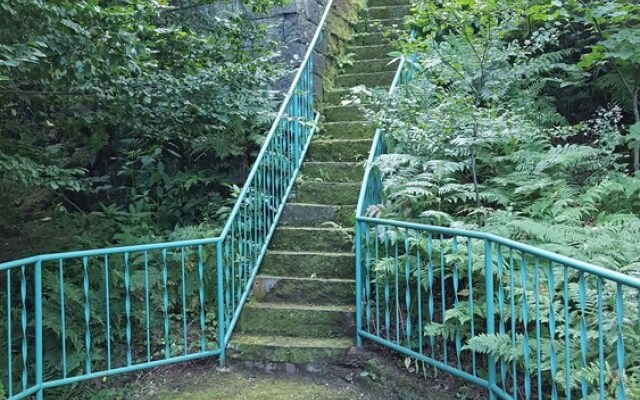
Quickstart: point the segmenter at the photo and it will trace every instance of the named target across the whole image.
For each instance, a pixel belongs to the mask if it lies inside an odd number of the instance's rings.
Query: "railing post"
[[[221,353],[219,357],[219,367],[225,367],[225,352],[226,348],[225,331],[225,326],[226,320],[224,312],[224,284],[223,275],[224,269],[222,253],[222,242],[224,238],[216,242],[217,276],[217,306],[218,322],[217,320],[218,328],[218,342]]]
[[[487,335],[491,335],[495,333],[494,308],[494,293],[492,246],[491,242],[487,239],[484,240],[485,273],[486,303],[486,331]],[[493,400],[497,399],[496,395],[493,391],[496,385],[496,365],[494,355],[488,354],[487,361],[488,381],[489,387],[488,391],[489,399]]]
[[[361,349],[362,345],[362,338],[360,335],[360,331],[362,327],[362,300],[361,296],[362,280],[362,274],[361,269],[362,263],[361,246],[362,248],[361,239],[361,227],[362,223],[356,220],[355,241],[355,251],[356,255],[355,260],[355,283],[356,291],[355,289],[356,299],[356,346]]]
[[[35,265],[34,276],[35,318],[35,379],[36,387],[40,388],[35,392],[37,400],[43,400],[43,391],[42,387],[43,383],[43,333],[42,296],[42,261],[37,261]]]

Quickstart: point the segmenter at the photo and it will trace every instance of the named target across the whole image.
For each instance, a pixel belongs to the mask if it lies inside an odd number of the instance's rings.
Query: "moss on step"
[[[358,73],[356,72],[348,74],[343,74],[336,77],[335,81],[337,86],[350,88],[355,86],[362,85],[373,88],[388,87],[390,86],[396,73],[392,71],[384,71],[380,72]]]
[[[350,279],[354,277],[354,269],[355,259],[353,253],[321,253],[286,251],[269,251],[266,256],[261,267],[261,272],[268,275],[307,278],[329,278]],[[307,237],[297,239],[300,241],[315,241],[311,235]]]
[[[287,278],[262,275],[258,275],[253,286],[253,295],[256,300],[262,302],[279,303],[299,303],[321,305],[352,305],[355,293],[355,286],[354,281],[341,279],[319,279],[297,278]]]
[[[278,335],[293,337],[313,337],[318,338],[341,337],[352,337],[355,332],[354,307],[348,306],[312,306],[289,304],[250,303],[245,306],[241,314],[238,325],[237,332],[243,334],[250,334],[267,336]]]
[[[303,227],[317,227],[334,224],[345,227],[353,227],[355,223],[355,203],[352,205],[335,205],[313,204],[287,203],[285,206],[280,222],[280,226]]]
[[[368,156],[372,143],[371,139],[333,139],[329,140],[318,140],[312,141],[306,160],[323,162],[327,161],[340,162],[355,162],[365,160]]]
[[[361,20],[356,23],[355,28],[355,32],[359,33],[372,32],[379,32],[389,28],[404,29],[405,22],[403,18],[400,19],[366,20]]]
[[[307,162],[303,164],[302,174],[303,180],[307,180],[312,181],[317,180],[321,181],[344,182],[359,182],[363,179],[364,169],[363,163],[349,162]]]
[[[304,228],[278,227],[270,244],[269,249],[274,251],[303,252],[312,252],[347,253],[351,252],[353,245],[353,229],[321,228]]]
[[[378,20],[387,19],[399,19],[404,17],[409,14],[409,5],[394,5],[392,6],[387,5],[383,6],[369,7],[361,12],[368,17],[368,19]]]
[[[360,73],[366,73],[377,72],[390,71],[394,73],[397,71],[399,63],[398,61],[393,62],[392,63],[393,59],[389,57],[383,57],[380,59],[369,60],[363,61],[356,61],[351,65],[344,69],[345,73],[353,74]]]
[[[338,205],[345,205],[356,204],[360,189],[360,184],[354,183],[317,182],[316,182],[316,181],[309,182],[305,182],[296,189],[294,200],[299,203]]]
[[[312,363],[334,363],[343,360],[348,350],[352,345],[352,339],[303,338],[276,336],[254,336],[237,334],[231,339],[229,357],[238,360],[249,360],[254,361],[258,360],[281,363],[305,364]]]
[[[365,117],[364,112],[358,106],[354,105],[348,106],[330,106],[324,107],[322,113],[325,117],[325,122],[357,121],[364,121]]]
[[[408,0],[368,0],[367,3],[368,7],[394,6],[398,5],[402,5],[409,6],[411,2]]]
[[[362,46],[357,46],[349,47],[347,51],[354,54],[354,60],[369,60],[378,59],[386,57],[390,53],[396,51],[396,50],[392,45],[388,44],[382,44],[384,45]]]

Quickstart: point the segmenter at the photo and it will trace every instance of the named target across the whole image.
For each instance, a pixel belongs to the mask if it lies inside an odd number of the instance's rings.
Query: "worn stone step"
[[[354,280],[348,279],[331,279],[309,278],[282,277],[267,275],[258,275],[255,280],[252,290],[252,295],[255,301],[270,303],[291,303],[313,305],[349,305],[353,304],[355,293],[355,284]]]
[[[354,162],[366,160],[370,150],[372,141],[371,139],[329,139],[327,140],[314,140],[311,144],[306,157],[306,161],[332,161],[336,162],[341,161]]]
[[[306,251],[278,251],[272,250],[268,251],[260,268],[261,273],[274,276],[309,278],[326,278],[349,279],[354,277],[354,267],[355,259],[353,253],[349,253],[311,252],[304,249]],[[298,236],[296,240],[300,242],[305,241],[313,242],[317,239],[309,235],[307,236]],[[343,233],[341,239],[349,245],[348,233]],[[345,250],[350,251],[351,247]],[[325,249],[330,251],[333,249]]]
[[[303,180],[313,180],[339,182],[359,182],[362,180],[364,173],[363,163],[349,162],[304,162],[302,170],[302,174]]]
[[[361,12],[369,19],[377,20],[396,19],[404,18],[404,17],[409,14],[410,5],[385,5],[383,6],[370,6]]]
[[[355,332],[354,306],[320,306],[278,303],[247,303],[241,313],[238,323],[237,332],[244,334],[254,334],[263,336],[278,335],[293,337],[316,337],[320,338],[339,337],[351,337]]]
[[[392,71],[385,71],[383,72],[359,73],[341,74],[335,78],[336,85],[340,87],[352,87],[362,85],[369,87],[389,87],[391,84],[396,73]]]
[[[324,106],[323,113],[325,117],[325,122],[355,121],[365,121],[366,117],[363,110],[356,105],[351,105],[347,106]]]
[[[391,28],[396,29],[404,29],[405,22],[403,17],[398,19],[385,19],[381,20],[367,19],[360,19],[356,24],[354,28],[356,33],[377,32],[383,31]]]
[[[352,45],[375,45],[386,44],[389,42],[389,38],[382,32],[372,32],[370,33],[362,33],[354,35],[351,39],[349,43]]]
[[[408,0],[368,0],[367,2],[367,6],[370,7],[392,6],[396,6],[401,5],[410,6],[412,1]]]
[[[390,71],[394,73],[397,71],[399,63],[400,62],[389,57],[384,58],[371,60],[356,61],[351,65],[344,67],[344,73],[350,74],[361,73],[368,73]]]
[[[324,102],[327,106],[334,105],[338,105],[344,98],[349,97],[351,93],[351,89],[336,88],[324,92]]]
[[[288,203],[285,206],[284,210],[279,222],[280,226],[301,227],[317,227],[331,225],[336,225],[344,227],[353,227],[355,223],[355,202],[351,205],[335,205]]]
[[[299,203],[321,204],[338,205],[344,205],[357,204],[358,197],[360,188],[360,184],[356,183],[347,183],[325,182],[309,181],[301,184],[296,190],[294,200]]]
[[[316,138],[324,140],[325,139],[372,139],[375,133],[375,128],[365,121],[344,121],[340,122],[331,122],[322,124],[322,128],[317,134]]]
[[[342,229],[338,228],[298,227],[278,227],[275,231],[274,235],[270,243],[269,251],[300,252],[315,252],[350,253],[353,246],[353,229],[349,228]],[[268,262],[282,261],[278,258],[284,258],[285,253],[273,253],[274,259]],[[322,254],[312,254],[309,256],[314,257]],[[284,261],[290,261],[288,257]],[[266,256],[269,258],[271,253]]]
[[[354,53],[354,60],[370,60],[383,58],[388,56],[388,54],[397,50],[390,44],[385,44],[383,45],[361,46],[352,46],[347,48],[347,53]]]
[[[277,336],[264,336],[236,334],[232,339],[229,350],[229,357],[236,360],[259,361],[278,363],[308,364],[313,363],[337,363],[343,360],[352,344],[352,339],[340,338],[308,338]]]

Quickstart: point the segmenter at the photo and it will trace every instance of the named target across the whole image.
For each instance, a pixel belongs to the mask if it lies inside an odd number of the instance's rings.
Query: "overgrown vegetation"
[[[639,277],[640,241],[638,154],[638,95],[640,91],[639,5],[633,1],[507,1],[442,0],[415,3],[413,21],[418,38],[407,35],[400,43],[405,54],[417,53],[415,79],[393,97],[372,93],[374,106],[368,114],[386,132],[391,150],[376,161],[384,182],[384,202],[368,211],[377,216],[490,232]],[[614,309],[604,324],[606,366],[599,365],[597,358],[597,315],[589,315],[586,322],[589,352],[587,368],[581,366],[578,273],[554,277],[559,286],[566,278],[570,297],[569,321],[574,353],[557,355],[569,357],[573,368],[572,385],[578,389],[582,377],[597,385],[599,367],[606,369],[606,392],[614,398],[619,388],[612,358],[616,356]],[[514,344],[500,335],[472,335],[469,326],[472,320],[483,327],[483,313],[471,314],[462,307],[443,321],[426,326],[424,334],[450,337],[455,330],[461,332],[467,349],[513,361],[535,377],[536,367],[526,361],[523,341]],[[626,389],[628,398],[639,397],[640,377],[637,371],[637,340],[631,339],[624,343],[627,350]],[[535,287],[504,284],[504,297],[513,296],[521,303],[534,298]],[[476,299],[484,299],[484,270],[480,264],[471,277],[460,271],[460,280],[473,279]],[[445,265],[434,264],[434,269],[445,268],[449,281],[460,255],[448,245]],[[550,378],[562,385],[564,366],[558,366],[558,376],[551,376],[549,351],[542,355],[547,391]],[[535,315],[517,315],[518,334],[535,328]],[[587,280],[585,294],[589,307],[596,307],[598,281]],[[630,290],[625,316],[632,319],[638,316]],[[551,336],[547,320],[543,320],[544,348],[550,348]],[[412,247],[428,254],[426,241],[411,237]],[[394,274],[383,258],[375,268],[384,274]],[[558,321],[566,321],[560,304],[552,306]],[[533,267],[528,271],[518,262],[516,274],[534,274]],[[638,327],[630,325],[629,338],[638,338]],[[616,287],[605,285],[606,296],[615,296]],[[404,240],[405,231],[399,231],[388,240]],[[555,347],[561,348],[560,338],[554,332]],[[425,283],[428,271],[419,271]],[[464,302],[469,293],[459,295]],[[473,250],[480,257],[482,248]]]

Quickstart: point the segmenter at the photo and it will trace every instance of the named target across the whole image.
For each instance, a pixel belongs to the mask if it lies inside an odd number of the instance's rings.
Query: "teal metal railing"
[[[390,147],[382,130],[377,130],[366,167],[356,215],[356,310],[358,347],[366,339],[394,350],[421,363],[426,367],[446,372],[487,389],[489,399],[527,399],[640,398],[640,279],[486,233],[369,217],[368,210],[383,201],[383,184],[380,172],[376,168],[376,159]],[[390,90],[390,95],[407,87],[414,74],[413,58],[403,59]]]
[[[41,255],[0,264],[0,345],[0,393],[12,400],[29,397],[43,398],[44,390],[85,380],[216,355],[224,363],[225,349],[250,290],[278,220],[293,186],[320,115],[314,109],[313,57],[332,4],[329,0],[310,45],[221,234],[212,238]]]

